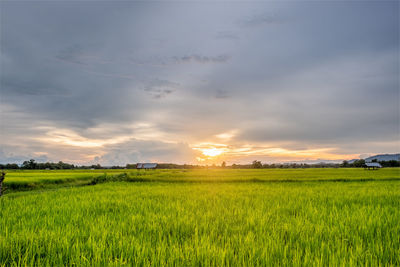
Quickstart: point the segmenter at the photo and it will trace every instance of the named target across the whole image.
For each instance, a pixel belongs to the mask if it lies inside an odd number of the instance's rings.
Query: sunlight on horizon
[[[213,157],[216,156],[221,155],[224,151],[220,149],[215,148],[211,148],[209,149],[203,149],[201,150],[204,155],[207,156]]]
[[[186,143],[181,143],[184,149],[188,148],[193,152],[189,152],[181,162],[195,164],[218,164],[225,160],[228,163],[239,163],[250,162],[255,159],[270,162],[310,161],[323,160],[348,160],[358,158],[359,154],[345,154],[338,152],[336,147],[314,148],[310,147],[302,150],[295,150],[277,146],[274,144],[261,143],[252,145],[231,140],[227,143],[213,142],[203,142],[194,144]],[[35,139],[48,144],[55,144],[70,147],[81,148],[80,154],[81,160],[87,160],[89,158],[102,158],[106,153],[104,146],[111,145],[119,146],[130,140],[139,140],[132,135],[123,135],[112,138],[88,138],[72,130],[48,128],[45,136]],[[140,133],[140,140],[145,141],[150,142],[154,140],[153,135],[148,135]],[[172,144],[179,144],[178,140],[169,141],[160,139],[161,142]],[[165,158],[154,157],[150,160],[161,162],[166,161]],[[80,160],[74,159],[75,162]]]

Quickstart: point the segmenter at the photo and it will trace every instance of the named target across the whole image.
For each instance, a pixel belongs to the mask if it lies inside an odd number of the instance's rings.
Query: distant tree
[[[94,169],[101,169],[102,168],[100,164],[95,164],[97,165],[91,165],[91,168]]]
[[[400,167],[400,161],[392,160],[388,161],[380,161],[379,163],[384,167]]]
[[[126,169],[136,169],[136,164],[126,164]]]
[[[22,168],[25,169],[36,169],[37,165],[37,164],[34,159],[30,159],[29,161],[24,161],[22,165]]]
[[[114,165],[109,168],[111,169],[123,169],[124,167],[116,165]]]
[[[356,167],[363,167],[365,164],[365,160],[363,159],[359,159],[361,160],[357,160],[353,162],[353,166]]]
[[[18,164],[14,163],[9,163],[3,166],[5,167],[2,168],[7,169],[19,169],[19,168]]]
[[[226,166],[226,162],[224,160],[221,165],[222,168],[225,168]]]
[[[262,168],[263,165],[262,165],[261,161],[254,160],[252,163],[252,168],[253,168],[257,169]]]
[[[348,161],[344,160],[341,165],[341,167],[349,167],[349,165]]]

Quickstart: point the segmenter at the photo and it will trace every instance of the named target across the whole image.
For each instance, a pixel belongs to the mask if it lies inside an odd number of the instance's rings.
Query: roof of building
[[[150,169],[155,168],[157,167],[157,163],[137,163],[137,168],[140,169]]]
[[[369,162],[364,164],[368,167],[380,167],[378,168],[382,167],[380,163],[374,162]]]

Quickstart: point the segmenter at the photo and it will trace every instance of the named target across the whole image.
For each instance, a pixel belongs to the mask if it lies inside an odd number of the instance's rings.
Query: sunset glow
[[[214,148],[210,148],[208,149],[203,149],[201,150],[204,155],[207,156],[213,157],[216,156],[221,155],[224,151],[220,149]]]

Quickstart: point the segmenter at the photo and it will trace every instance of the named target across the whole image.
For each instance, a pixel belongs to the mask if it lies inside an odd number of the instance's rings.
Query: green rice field
[[[170,170],[138,171],[134,170],[8,171],[5,181],[6,193],[0,200],[0,266],[71,266],[309,266],[400,266],[400,168],[385,168],[377,171],[369,171],[362,169],[273,169],[251,170]]]
[[[400,179],[400,168],[385,168],[378,171],[370,171],[358,168],[339,168],[335,169],[329,168],[311,169],[232,169],[174,170],[150,170],[148,171],[127,169],[117,170],[23,170],[7,171],[6,179],[4,183],[7,188],[7,192],[48,188],[58,188],[61,186],[85,185],[97,177],[106,176],[110,178],[120,175],[125,175],[124,180],[150,182],[254,182],[294,182],[317,181],[351,181],[396,180]]]

